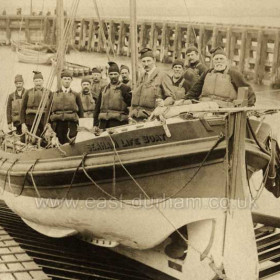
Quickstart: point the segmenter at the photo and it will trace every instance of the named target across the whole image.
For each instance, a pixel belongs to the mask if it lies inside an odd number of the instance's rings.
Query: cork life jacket
[[[53,96],[53,102],[51,110],[50,120],[53,122],[54,121],[71,121],[78,122],[79,118],[77,113],[78,111],[78,106],[76,102],[76,96],[74,92],[70,89],[70,91],[68,92],[64,92],[61,90],[55,92]]]
[[[99,81],[101,82],[96,83],[92,83],[92,85],[90,86],[92,86],[91,90],[93,98],[96,100],[97,100],[100,94],[103,90],[106,85],[107,87],[108,82],[107,84],[104,80]]]
[[[102,95],[100,111],[98,118],[100,120],[104,120],[115,119],[121,121],[129,120],[128,119],[128,114],[127,105],[124,101],[121,90],[120,86],[121,84],[114,86],[111,83],[104,88]]]
[[[49,94],[49,91],[43,88],[40,90],[35,90],[35,88],[32,88],[32,89],[28,91],[28,98],[27,105],[26,114],[36,114],[40,104],[43,94]],[[44,109],[44,113],[45,113],[47,106],[47,101]]]
[[[185,97],[186,91],[184,87],[183,86],[183,85],[185,81],[184,77],[177,87],[175,84],[174,86],[173,82],[172,77],[170,77],[172,81],[172,92],[175,96],[175,100],[184,99]]]
[[[221,107],[230,107],[234,106],[232,102],[237,98],[237,93],[232,83],[231,82],[231,78],[229,74],[228,73],[228,68],[223,72],[225,73],[215,72],[213,70],[207,74],[205,78],[204,83],[202,90],[202,92],[199,99],[201,101],[214,101],[218,103]]]
[[[25,89],[23,87],[22,94],[19,99],[18,97],[17,99],[16,92],[16,91],[14,92],[12,102],[12,122],[15,123],[20,121],[20,114],[22,99],[23,94],[25,93]]]
[[[137,118],[147,118],[150,113],[155,109],[156,105],[156,99],[163,97],[163,91],[161,87],[162,76],[158,69],[156,68],[148,79],[144,81],[145,75],[141,76],[140,84],[132,95],[132,99],[131,103],[132,105],[131,116]]]
[[[95,100],[93,98],[91,93],[90,92],[87,94],[81,92],[80,95],[83,107],[84,113],[84,117],[93,117],[94,112],[95,108]]]

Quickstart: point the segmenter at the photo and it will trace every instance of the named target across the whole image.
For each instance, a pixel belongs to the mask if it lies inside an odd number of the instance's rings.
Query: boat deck
[[[0,200],[0,279],[11,280],[29,280],[33,279],[40,280],[84,279],[117,280],[152,280],[140,271],[151,271],[144,268],[141,264],[115,253],[110,250],[90,245],[73,237],[58,239],[51,238],[41,235],[30,228]],[[275,280],[280,278],[280,228],[275,228],[268,225],[257,224],[255,230],[260,266],[260,279]],[[158,275],[152,279],[158,278]]]

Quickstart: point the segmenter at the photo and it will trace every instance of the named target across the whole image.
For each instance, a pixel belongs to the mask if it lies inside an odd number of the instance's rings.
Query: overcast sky
[[[280,17],[280,0],[172,0],[137,0],[137,15],[140,17],[161,17],[180,18],[184,17],[188,19],[190,13],[190,19],[194,21],[201,16],[236,17],[248,17],[249,20],[251,16],[260,17]],[[116,16],[129,16],[129,0],[97,0],[100,12],[101,15],[105,17]],[[21,7],[24,13],[27,14],[30,12],[30,4],[31,0],[0,0],[0,13],[4,8],[7,10],[8,14],[15,13],[17,7]],[[33,0],[33,10],[37,12],[41,10],[45,13],[49,10],[54,11],[56,0]],[[85,16],[95,16],[93,0],[80,0],[78,15]],[[71,6],[72,0],[64,0],[64,5],[67,11]]]

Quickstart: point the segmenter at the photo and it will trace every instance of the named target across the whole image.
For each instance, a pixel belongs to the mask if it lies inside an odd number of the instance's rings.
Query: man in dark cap
[[[173,74],[170,78],[172,86],[173,100],[174,98],[175,102],[179,100],[185,99],[185,97],[186,93],[190,90],[191,86],[191,79],[186,80],[183,76],[184,72],[184,61],[181,59],[175,59],[175,60],[172,65]],[[167,84],[166,87],[168,86]]]
[[[92,81],[91,88],[92,96],[96,102],[101,92],[108,83],[103,78],[102,80],[102,76],[100,68],[96,67],[95,67],[93,68],[92,69]]]
[[[91,89],[91,80],[88,78],[83,78],[81,82],[82,91],[81,91],[80,95],[83,107],[84,115],[85,118],[93,118],[93,115],[95,107],[95,101],[92,96]]]
[[[40,108],[43,112],[36,133],[37,136],[40,136],[44,129],[44,118],[46,113],[46,109],[49,101],[50,91],[43,87],[44,80],[42,73],[37,71],[33,71],[34,75],[33,77],[34,87],[26,91],[24,95],[23,94],[20,116],[21,124],[23,134],[27,131],[31,131],[32,126],[39,108],[43,97],[44,103],[44,108]]]
[[[186,51],[186,55],[187,61],[186,70],[184,74],[184,78],[187,80],[191,80],[189,79],[192,78],[191,83],[192,85],[195,84],[204,72],[207,71],[207,67],[200,61],[200,56],[198,50],[195,46],[189,46]]]
[[[120,70],[121,82],[125,84],[131,88],[132,88],[132,86],[130,78],[130,71],[129,67],[125,65],[121,65]]]
[[[255,94],[252,88],[245,80],[242,74],[229,66],[229,63],[225,53],[222,47],[218,47],[212,51],[212,59],[214,67],[205,72],[198,81],[191,89],[186,95],[186,99],[198,99],[201,101],[214,101],[219,104],[220,107],[234,107],[234,102],[237,98],[238,87],[249,87],[248,98],[248,106],[252,106],[255,104],[256,98]]]
[[[73,91],[70,86],[72,81],[72,74],[67,70],[63,70],[61,74],[61,88],[52,95],[52,105],[50,111],[50,120],[51,126],[61,144],[67,143],[77,135],[77,130],[79,122],[79,117],[82,118],[83,116],[83,107],[81,99],[79,94]]]
[[[145,71],[139,81],[139,85],[133,93],[132,98],[132,109],[130,115],[134,120],[141,121],[148,118],[154,109],[158,106],[166,106],[174,103],[174,99],[173,101],[171,89],[172,88],[164,86],[169,83],[167,81],[165,84],[164,80],[169,79],[165,73],[160,71],[156,66],[156,61],[154,56],[152,50],[148,48],[144,48],[144,49],[140,51],[142,65]]]
[[[109,67],[108,71],[110,82],[104,89],[99,96],[96,105],[94,116],[94,126],[103,129],[128,124],[128,108],[131,104],[131,88],[124,84],[119,81],[120,73],[119,68],[117,64],[113,62],[109,62]]]
[[[20,135],[22,133],[20,119],[20,112],[22,99],[23,95],[25,92],[25,90],[23,86],[24,85],[24,81],[22,75],[19,74],[15,76],[15,81],[14,81],[16,89],[15,91],[10,94],[9,95],[7,105],[7,109],[6,114],[7,112],[7,119],[8,127],[11,131],[13,125],[16,129],[16,133]]]

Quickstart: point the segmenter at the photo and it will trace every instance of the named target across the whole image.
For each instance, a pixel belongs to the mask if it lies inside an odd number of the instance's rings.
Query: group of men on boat
[[[54,131],[61,145],[67,143],[77,135],[79,119],[84,117],[93,118],[93,131],[129,124],[129,119],[138,122],[147,120],[156,107],[173,106],[195,102],[215,101],[221,107],[233,107],[237,98],[238,87],[248,87],[248,105],[252,107],[257,99],[252,88],[245,80],[242,74],[230,66],[224,49],[219,47],[212,51],[212,68],[208,69],[202,62],[198,50],[194,45],[186,50],[187,64],[181,59],[175,59],[172,65],[172,75],[168,74],[162,71],[157,67],[154,53],[151,49],[145,48],[139,52],[143,70],[137,82],[137,86],[133,87],[130,78],[130,69],[124,65],[119,66],[113,62],[109,62],[108,74],[109,82],[102,78],[101,70],[97,67],[92,69],[92,75],[81,80],[81,92],[77,93],[71,89],[72,75],[69,71],[65,70],[61,72],[61,88],[54,93],[43,87],[44,80],[41,72],[34,72],[34,87],[28,90],[23,89],[24,82],[22,75],[16,75],[15,80],[16,90],[9,95],[7,109],[7,121],[10,130],[14,125],[17,134],[35,131],[36,136],[42,136],[47,125]],[[42,117],[38,122],[37,112],[43,103]],[[47,96],[44,103],[44,96]]]

